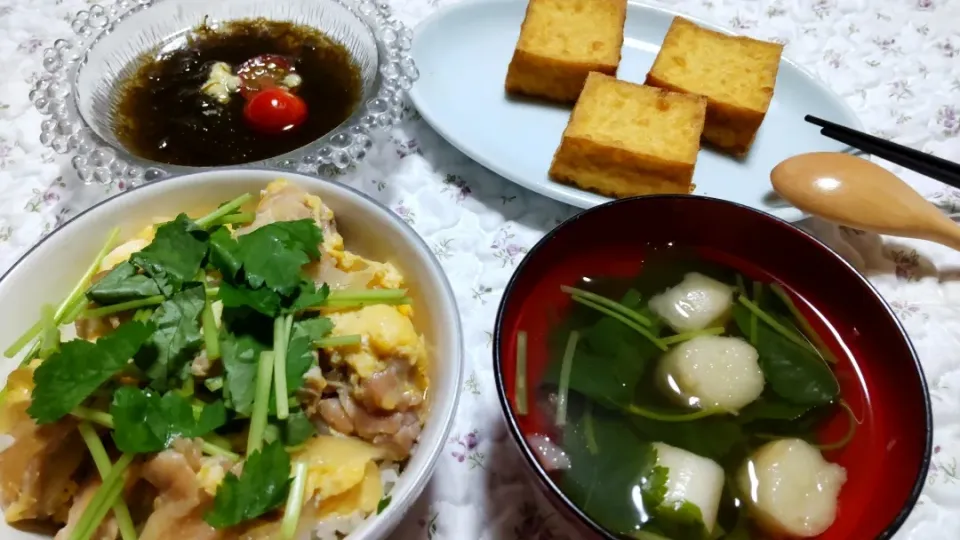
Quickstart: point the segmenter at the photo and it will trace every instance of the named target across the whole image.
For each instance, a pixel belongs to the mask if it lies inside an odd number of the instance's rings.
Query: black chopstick
[[[823,135],[873,155],[904,167],[954,187],[960,189],[960,164],[956,163],[877,137],[809,115],[804,118],[808,123],[820,126]]]

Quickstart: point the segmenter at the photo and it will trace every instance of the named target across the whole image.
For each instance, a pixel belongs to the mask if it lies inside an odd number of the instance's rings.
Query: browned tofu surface
[[[609,196],[622,197],[658,193],[689,193],[706,113],[706,102],[704,98],[626,82],[598,73],[591,73],[575,106],[550,169],[550,176],[555,180]]]
[[[748,151],[765,116],[772,99],[782,51],[782,45],[740,36],[732,36],[704,28],[677,16],[669,29],[656,59],[646,79],[646,84],[670,90],[704,96],[708,99],[707,116],[703,136],[704,140],[729,153],[741,155]]]
[[[620,60],[627,0],[530,0],[522,26],[517,46],[509,66],[505,86],[508,93],[531,96],[564,103],[574,103],[579,95],[588,74],[593,70],[615,76]]]

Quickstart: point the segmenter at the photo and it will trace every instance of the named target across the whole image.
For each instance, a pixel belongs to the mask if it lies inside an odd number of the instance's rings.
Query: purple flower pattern
[[[477,448],[480,442],[479,431],[475,429],[462,436],[451,436],[447,443],[455,446],[450,454],[455,460],[461,463],[467,462],[470,470],[478,468],[485,469],[485,454],[481,452]]]
[[[503,267],[510,265],[515,265],[518,261],[518,257],[525,255],[529,249],[514,242],[515,234],[511,233],[508,227],[504,227],[497,232],[494,240],[490,247],[494,252],[494,256],[501,261]]]

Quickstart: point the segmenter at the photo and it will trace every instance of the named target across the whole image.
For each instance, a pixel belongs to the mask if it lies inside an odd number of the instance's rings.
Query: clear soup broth
[[[558,270],[536,287],[555,287],[557,302],[525,307],[518,321],[518,342],[530,335],[549,337],[518,344],[518,368],[515,383],[509,389],[520,428],[537,458],[566,497],[600,527],[617,537],[649,540],[802,538],[817,536],[828,530],[843,509],[844,487],[857,472],[845,467],[844,454],[853,446],[860,453],[872,444],[874,425],[865,383],[852,355],[825,318],[808,303],[764,273],[716,252],[667,248],[648,251],[645,258],[625,254],[609,272],[579,276],[574,268]]]

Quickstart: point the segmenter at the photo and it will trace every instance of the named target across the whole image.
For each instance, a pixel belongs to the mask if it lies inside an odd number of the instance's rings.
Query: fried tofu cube
[[[576,102],[589,72],[595,71],[615,76],[620,61],[627,0],[530,0],[515,51],[509,66],[505,84],[507,93],[543,98],[552,101],[566,103]]]
[[[550,177],[559,182],[575,185],[583,189],[614,197],[623,197],[660,193],[689,193],[693,190],[691,182],[699,149],[706,110],[706,98],[622,81],[599,73],[591,73],[575,106],[550,169]]]
[[[736,155],[743,155],[747,153],[764,119],[773,96],[783,45],[740,36],[732,36],[704,28],[680,17],[675,17],[670,27],[654,63],[646,79],[646,84],[670,90],[704,96],[708,99],[707,115],[703,139],[721,150]]]

